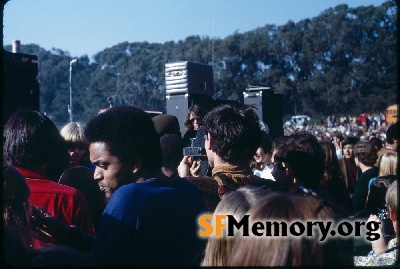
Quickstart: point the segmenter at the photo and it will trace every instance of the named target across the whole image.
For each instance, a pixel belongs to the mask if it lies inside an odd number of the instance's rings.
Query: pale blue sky
[[[10,0],[4,7],[3,34],[3,45],[10,45],[13,39],[18,39],[23,44],[35,43],[47,50],[55,48],[70,52],[71,56],[78,57],[86,54],[91,58],[94,54],[107,48],[125,41],[134,42],[165,43],[163,42],[184,40],[187,36],[194,35],[222,38],[232,34],[237,30],[241,33],[270,24],[283,25],[290,20],[297,22],[303,19],[317,16],[326,9],[345,3],[351,7],[366,6],[370,5],[379,6],[386,0]]]

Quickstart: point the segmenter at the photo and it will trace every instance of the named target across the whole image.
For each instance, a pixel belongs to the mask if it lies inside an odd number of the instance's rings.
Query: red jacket
[[[25,177],[31,193],[29,199],[31,204],[43,208],[49,213],[61,220],[66,225],[74,225],[80,228],[84,232],[88,234],[94,235],[94,228],[90,209],[86,199],[82,193],[82,192],[74,188],[57,183],[50,180],[46,177],[35,172],[21,168],[16,167],[17,170]]]

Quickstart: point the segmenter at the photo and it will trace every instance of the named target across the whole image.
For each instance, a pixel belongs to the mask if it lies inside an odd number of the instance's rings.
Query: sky
[[[79,57],[86,54],[91,58],[95,54],[105,49],[126,41],[135,42],[164,43],[170,41],[178,42],[192,35],[207,36],[211,38],[223,38],[237,31],[241,33],[261,27],[267,24],[284,25],[290,20],[296,22],[303,19],[315,17],[328,8],[343,4],[347,4],[350,8],[370,5],[379,6],[386,0],[10,0],[4,5],[3,20],[3,45],[11,45],[14,39],[20,40],[21,44],[36,44],[47,50],[54,48],[69,52],[72,57]]]

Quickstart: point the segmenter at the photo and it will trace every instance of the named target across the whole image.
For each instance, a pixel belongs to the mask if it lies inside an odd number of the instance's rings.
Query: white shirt
[[[269,164],[271,165],[262,166],[262,170],[259,170],[255,169],[253,173],[255,175],[265,179],[269,179],[275,181],[274,177],[272,176],[273,164]]]

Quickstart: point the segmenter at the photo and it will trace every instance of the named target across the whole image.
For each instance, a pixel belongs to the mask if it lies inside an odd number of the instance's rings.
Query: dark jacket
[[[368,184],[371,179],[378,176],[379,170],[378,168],[374,166],[374,167],[370,168],[360,175],[356,183],[353,196],[352,199],[354,211],[355,215],[356,214],[364,209],[365,207],[368,194]]]

